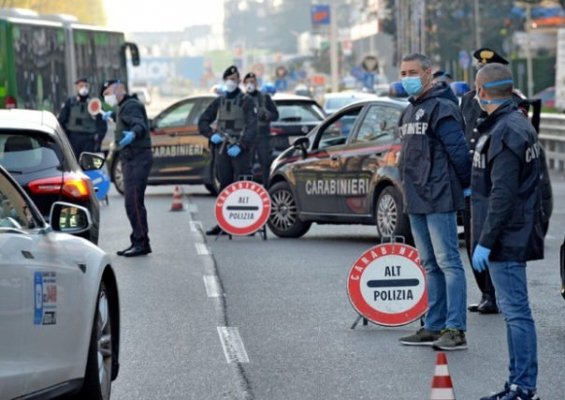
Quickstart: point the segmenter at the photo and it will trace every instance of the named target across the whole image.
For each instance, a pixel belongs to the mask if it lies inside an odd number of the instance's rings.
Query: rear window
[[[0,132],[0,164],[11,173],[20,174],[33,172],[60,167],[63,162],[63,155],[58,145],[49,136],[33,131],[8,131],[4,130]]]
[[[294,103],[276,102],[277,109],[279,113],[279,119],[275,122],[296,123],[316,123],[324,119],[322,110],[314,103]]]
[[[339,98],[331,98],[326,100],[325,105],[325,109],[329,109],[334,110],[339,109],[356,101],[360,99],[359,98],[353,97],[343,97]]]

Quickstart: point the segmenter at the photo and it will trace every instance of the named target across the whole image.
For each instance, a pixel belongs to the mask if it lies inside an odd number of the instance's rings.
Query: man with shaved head
[[[534,128],[512,99],[513,83],[512,73],[508,67],[499,63],[490,63],[481,68],[477,74],[475,84],[477,102],[488,115],[477,127],[479,135],[473,156],[471,208],[471,233],[473,249],[472,266],[478,273],[488,269],[497,294],[498,305],[506,320],[509,359],[509,378],[501,392],[485,397],[480,400],[529,400],[540,399],[536,393],[537,375],[537,342],[535,326],[528,300],[526,272],[526,261],[543,258],[543,239],[540,182],[541,173],[540,148]]]

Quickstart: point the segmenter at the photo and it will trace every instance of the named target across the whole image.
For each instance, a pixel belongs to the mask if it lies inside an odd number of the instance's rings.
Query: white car
[[[377,97],[374,93],[370,93],[349,91],[340,92],[328,93],[324,95],[324,101],[323,108],[326,115],[331,115],[338,110],[348,105],[361,100],[367,100],[376,99]]]
[[[88,209],[75,204],[55,202],[50,211],[50,227],[30,199],[10,175],[0,166],[0,399],[36,398],[47,399],[64,394],[76,395],[76,399],[110,399],[111,383],[117,376],[119,367],[119,301],[116,281],[109,257],[98,247],[85,239],[70,235],[88,229],[92,223]]]

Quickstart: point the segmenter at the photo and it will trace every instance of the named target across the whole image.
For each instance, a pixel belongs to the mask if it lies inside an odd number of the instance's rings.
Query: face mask
[[[78,92],[80,96],[84,96],[83,97],[88,95],[89,93],[89,88],[85,87],[81,87],[83,88],[80,88]]]
[[[247,93],[251,93],[256,91],[256,86],[257,85],[250,83],[246,85],[246,91]]]
[[[238,87],[238,84],[234,81],[230,79],[228,80],[226,80],[225,83],[226,91],[231,93],[232,92]]]
[[[417,95],[422,92],[423,87],[422,82],[420,76],[413,76],[409,77],[405,77],[401,79],[401,83],[403,87],[409,96],[413,96]]]
[[[104,96],[104,100],[109,106],[113,107],[117,105],[119,103],[115,94],[110,94],[112,95],[108,95]]]

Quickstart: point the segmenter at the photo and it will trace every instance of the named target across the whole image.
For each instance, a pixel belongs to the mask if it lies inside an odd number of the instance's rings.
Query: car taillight
[[[42,195],[47,194],[51,194],[56,195],[61,194],[70,199],[85,199],[89,197],[91,188],[88,178],[75,174],[64,174],[63,178],[57,177],[44,178],[35,180],[31,182],[27,185],[32,194]]]
[[[271,136],[276,136],[284,133],[283,129],[279,128],[271,128],[270,133]]]
[[[15,97],[9,96],[5,98],[5,108],[8,109],[12,109],[16,108],[17,104]]]

